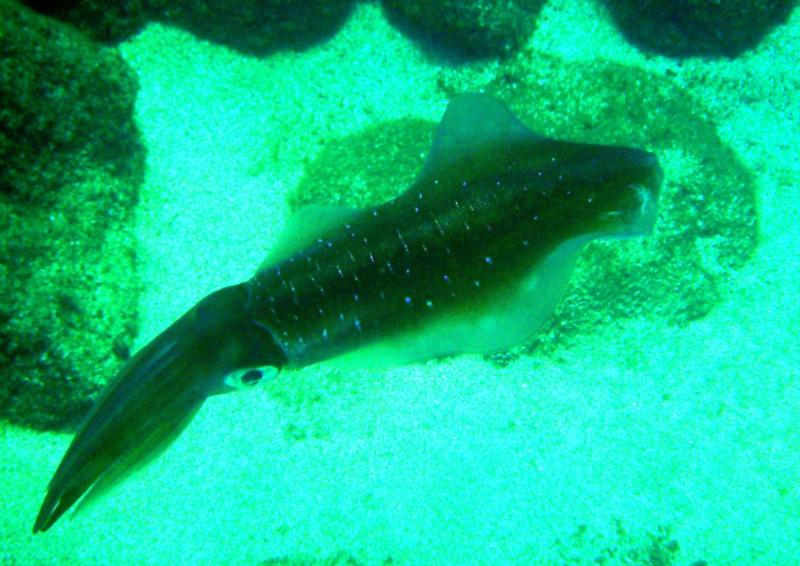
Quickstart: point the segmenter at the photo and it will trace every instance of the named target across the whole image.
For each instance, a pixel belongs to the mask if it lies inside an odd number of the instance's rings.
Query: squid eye
[[[277,375],[280,369],[270,366],[254,368],[241,368],[233,371],[226,375],[224,379],[225,390],[229,391],[233,389],[240,390],[249,389],[266,382]]]
[[[256,369],[252,369],[245,372],[241,377],[241,382],[245,385],[253,385],[259,382],[263,378],[263,374],[261,370]]]

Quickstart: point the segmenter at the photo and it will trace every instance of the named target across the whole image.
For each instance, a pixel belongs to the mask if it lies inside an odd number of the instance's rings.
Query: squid
[[[292,370],[327,361],[364,366],[401,364],[463,353],[488,353],[507,349],[529,338],[552,312],[581,248],[592,239],[643,236],[653,231],[663,173],[654,154],[640,149],[554,140],[534,133],[515,117],[503,103],[486,94],[462,94],[451,100],[437,129],[431,150],[415,181],[401,195],[375,207],[359,210],[340,207],[310,206],[298,212],[253,278],[209,294],[131,358],[103,391],[73,439],[49,484],[32,531],[47,531],[68,510],[93,499],[160,454],[184,430],[208,397],[262,381],[267,368]]]

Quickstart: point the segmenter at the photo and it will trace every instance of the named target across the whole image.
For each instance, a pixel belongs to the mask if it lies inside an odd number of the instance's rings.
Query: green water
[[[676,59],[644,54],[625,41],[600,7],[563,0],[546,5],[527,47],[518,58],[461,63],[433,56],[387,21],[379,6],[361,3],[334,36],[298,52],[281,50],[259,57],[242,54],[165,24],[151,24],[118,47],[139,80],[135,117],[148,156],[133,223],[140,282],[138,349],[208,292],[250,277],[294,210],[306,201],[361,205],[385,198],[411,181],[452,92],[487,89],[510,102],[528,124],[546,134],[593,142],[641,144],[657,153],[665,171],[661,218],[652,239],[611,243],[587,249],[555,318],[527,350],[500,357],[465,356],[379,371],[314,367],[281,375],[256,391],[213,397],[165,455],[73,520],[62,520],[45,534],[29,534],[47,484],[73,434],[37,431],[3,421],[0,437],[0,563],[9,564],[791,564],[800,562],[800,432],[795,417],[800,409],[798,255],[800,90],[794,69],[800,48],[800,16],[796,14],[754,49],[735,59]]]

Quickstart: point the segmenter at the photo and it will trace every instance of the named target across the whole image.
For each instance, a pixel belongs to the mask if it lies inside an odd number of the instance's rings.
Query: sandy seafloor
[[[611,563],[633,563],[634,552],[659,564],[649,538],[664,525],[678,545],[675,564],[800,564],[800,394],[799,211],[800,83],[794,70],[800,47],[800,13],[757,48],[734,62],[647,58],[628,45],[592,3],[557,0],[546,7],[531,45],[569,60],[611,59],[662,71],[667,68],[710,109],[724,139],[757,176],[761,242],[754,259],[728,283],[725,301],[706,317],[680,329],[653,318],[630,321],[599,331],[553,357],[524,357],[502,370],[473,355],[381,372],[336,372],[322,368],[282,373],[278,382],[253,392],[213,398],[174,446],[158,461],[76,519],[62,521],[44,535],[29,535],[44,489],[71,436],[0,428],[0,564],[255,564],[271,558],[356,560],[361,563],[432,564],[589,563],[609,546],[619,548]],[[437,64],[386,22],[375,5],[362,5],[333,39],[301,53],[280,53],[259,61],[164,26],[150,26],[121,48],[141,80],[136,114],[148,149],[148,171],[137,219],[143,282],[141,346],[208,291],[249,277],[287,220],[285,197],[325,140],[343,136],[384,120],[408,116],[438,120],[446,104],[436,88]],[[470,65],[464,72],[492,75],[497,64]]]

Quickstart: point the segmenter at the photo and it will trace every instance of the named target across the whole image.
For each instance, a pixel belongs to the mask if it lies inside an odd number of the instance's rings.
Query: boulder
[[[688,56],[735,57],[756,46],[773,27],[786,21],[795,4],[795,0],[651,0],[603,0],[617,26],[629,41],[646,50],[669,56],[684,57]]]
[[[132,116],[138,81],[116,50],[99,46],[69,26],[42,16],[11,0],[0,0],[0,161],[4,164],[0,171],[0,415],[15,422],[43,428],[58,428],[75,424],[89,408],[96,393],[127,356],[136,328],[138,285],[134,267],[135,249],[132,234],[132,214],[144,172],[144,151]]]
[[[332,36],[344,22],[349,14],[354,0],[136,0],[132,1],[70,0],[65,2],[56,0],[25,0],[27,4],[39,12],[72,24],[95,40],[113,44],[128,39],[149,22],[157,21],[180,27],[203,39],[224,45],[252,55],[264,55],[283,48],[302,49]]]
[[[384,10],[391,21],[411,35],[435,47],[442,47],[455,56],[485,58],[508,55],[518,50],[528,39],[535,28],[537,16],[545,0],[473,0],[469,1],[447,0],[383,0]]]

